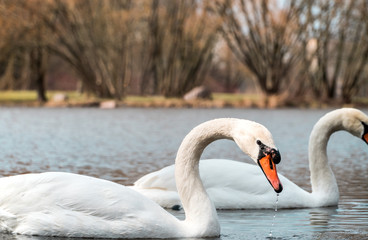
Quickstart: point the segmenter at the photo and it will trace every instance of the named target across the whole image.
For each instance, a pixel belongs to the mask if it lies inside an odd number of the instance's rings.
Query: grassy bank
[[[218,93],[213,93],[213,100],[204,100],[186,101],[182,99],[174,98],[166,98],[162,96],[127,96],[123,101],[114,101],[117,106],[140,107],[220,107],[240,107],[251,106],[259,100],[257,95],[230,94]],[[47,98],[50,100],[46,103],[39,103],[37,100],[37,96],[35,91],[0,91],[0,106],[31,106],[38,107],[36,106],[57,107],[78,107],[99,106],[103,102],[111,101],[112,100],[98,98],[89,96],[72,91],[71,92],[49,91],[47,93]],[[53,100],[56,94],[64,94],[67,98],[64,100]]]
[[[332,106],[341,107],[345,105],[320,103],[316,101],[308,103],[301,103],[285,102],[276,97],[271,97],[265,100],[262,96],[254,94],[241,94],[213,93],[213,100],[202,100],[186,101],[182,99],[174,98],[166,98],[162,96],[127,96],[124,100],[119,101],[97,98],[92,96],[88,96],[84,94],[80,94],[74,91],[67,92],[53,91],[47,91],[47,98],[50,100],[46,103],[41,103],[37,101],[37,96],[35,91],[0,91],[0,106],[45,107],[99,107],[103,103],[110,102],[110,106],[123,107],[156,107],[189,108],[193,107],[210,108],[222,108],[226,107],[245,108],[265,108],[288,107],[322,108]],[[368,107],[368,98],[359,98],[350,106],[363,107]],[[67,99],[58,100],[54,97],[61,94],[65,95]]]
[[[63,92],[57,91],[47,91],[47,99],[50,100],[46,103],[40,103],[37,99],[37,93],[34,91],[0,91],[0,106],[50,106],[54,105],[67,106],[70,104],[82,104],[80,105],[96,102],[103,101],[96,98],[87,96],[82,94],[80,94],[74,91]],[[64,101],[60,101],[56,102],[52,100],[56,94],[64,94],[68,98]]]

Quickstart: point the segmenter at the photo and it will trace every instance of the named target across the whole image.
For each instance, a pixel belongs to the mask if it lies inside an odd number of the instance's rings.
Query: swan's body
[[[328,163],[327,154],[327,143],[332,133],[341,130],[345,130],[367,142],[367,131],[368,117],[360,111],[355,109],[340,109],[331,112],[322,117],[315,125],[310,135],[309,148],[309,159],[311,175],[312,192],[311,193],[304,190],[285,177],[280,174],[279,176],[285,190],[279,195],[278,208],[295,208],[314,207],[333,206],[338,204],[339,194],[337,183],[333,173]],[[274,202],[269,199],[274,193],[267,183],[267,181],[262,181],[262,185],[254,186],[253,181],[259,181],[253,165],[234,161],[221,159],[217,160],[201,161],[200,166],[200,172],[203,183],[211,199],[218,209],[241,209],[264,208],[274,208]],[[164,207],[170,208],[181,204],[176,192],[173,174],[173,166],[169,166],[158,171],[148,174],[137,181],[132,188],[152,199]]]
[[[274,147],[271,135],[263,126],[246,120],[230,119],[218,119],[201,124],[190,132],[183,141],[178,151],[176,162],[176,177],[177,187],[187,218],[182,222],[166,211],[153,201],[126,187],[112,182],[91,177],[68,173],[59,173],[53,172],[37,174],[29,174],[0,178],[0,232],[6,232],[17,234],[72,237],[127,238],[168,238],[191,237],[211,237],[220,235],[220,227],[217,217],[216,210],[203,187],[198,170],[199,157],[206,146],[217,139],[226,138],[233,139],[243,151],[251,155],[254,160],[259,162],[265,159],[273,164],[271,156],[276,150],[265,151],[257,145],[255,136],[251,134],[250,128],[257,128],[264,135],[256,136],[269,146]],[[277,192],[282,190],[279,180],[271,176],[267,176]],[[267,154],[260,159],[258,155]],[[273,172],[277,175],[275,166]],[[264,168],[265,173],[270,171]]]
[[[129,238],[141,237],[149,237],[160,232],[163,236],[170,235],[175,236],[174,229],[178,229],[179,225],[177,219],[153,202],[133,190],[112,182],[86,176],[68,173],[49,172],[47,173],[19,175],[0,179],[0,230],[17,234],[52,236],[79,237],[106,237],[117,238],[123,236]],[[145,227],[145,231],[136,231],[139,226]]]
[[[247,164],[242,162],[223,159],[209,159],[205,160],[201,160],[199,166],[201,179],[203,180],[203,184],[210,198],[214,203],[217,209],[225,209],[264,208],[264,205],[259,206],[259,203],[266,203],[271,209],[275,204],[275,192],[259,170],[259,166],[252,164]],[[161,206],[165,208],[175,208],[181,205],[180,199],[176,189],[174,178],[175,165],[170,165],[158,171],[146,175],[135,182],[134,186],[129,186],[133,189],[141,193],[156,202]],[[284,185],[284,178],[279,174],[280,180]],[[289,190],[284,188],[282,193],[279,197]]]

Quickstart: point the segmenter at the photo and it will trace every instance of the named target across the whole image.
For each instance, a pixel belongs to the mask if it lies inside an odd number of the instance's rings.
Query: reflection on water
[[[111,110],[89,109],[45,109],[1,108],[0,113],[0,175],[5,176],[29,172],[62,171],[84,174],[110,180],[127,185],[131,184],[142,175],[173,163],[178,146],[185,135],[196,125],[207,120],[220,117],[239,117],[257,121],[269,128],[282,155],[282,160],[278,167],[279,171],[300,186],[310,191],[307,148],[309,135],[314,123],[328,110],[262,110],[218,109],[121,109]],[[219,211],[219,218],[222,229],[221,239],[267,239],[272,226],[272,239],[365,239],[368,233],[368,166],[367,161],[368,153],[366,143],[344,132],[333,134],[328,146],[328,153],[338,183],[341,196],[338,207],[307,209],[279,209],[273,224],[274,210]],[[250,162],[232,141],[222,140],[212,144],[204,151],[203,158],[226,158]],[[1,234],[0,239],[42,240],[57,239],[51,238],[16,236]],[[172,212],[179,218],[184,218],[183,212]]]

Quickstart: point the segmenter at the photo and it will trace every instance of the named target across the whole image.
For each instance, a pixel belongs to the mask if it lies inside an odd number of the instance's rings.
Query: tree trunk
[[[31,80],[35,85],[35,86],[37,93],[37,98],[39,102],[46,102],[47,100],[46,94],[45,79],[45,60],[44,53],[43,49],[39,46],[31,50],[30,55],[31,61],[30,65],[31,71]]]

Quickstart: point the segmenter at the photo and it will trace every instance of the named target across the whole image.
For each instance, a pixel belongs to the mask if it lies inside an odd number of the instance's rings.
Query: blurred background
[[[0,90],[31,90],[36,92],[38,101],[47,102],[47,90],[75,91],[100,98],[122,100],[129,95],[156,96],[180,98],[195,87],[204,86],[212,92],[252,94],[276,101],[280,105],[298,106],[314,101],[344,104],[363,102],[367,96],[368,54],[368,2],[363,0],[321,0],[317,1],[301,0],[247,0],[191,0],[181,1],[159,0],[0,0]]]

